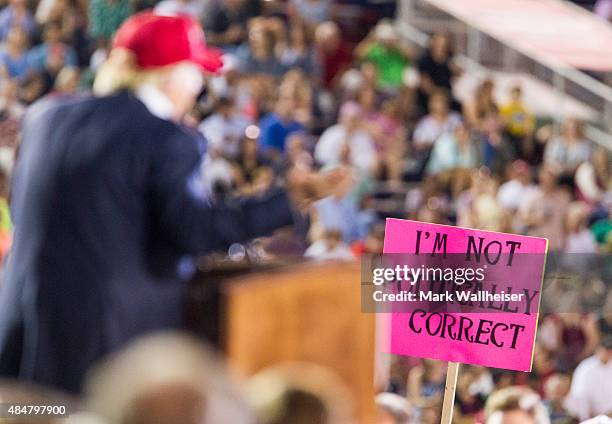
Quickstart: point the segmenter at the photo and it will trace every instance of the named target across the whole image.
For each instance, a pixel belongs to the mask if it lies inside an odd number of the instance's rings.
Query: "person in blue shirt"
[[[250,20],[247,27],[248,31],[248,40],[236,49],[236,56],[238,57],[241,71],[252,75],[259,74],[268,76],[281,77],[287,70],[276,55],[275,46],[274,35],[270,28],[274,20],[261,18],[255,18]]]
[[[30,50],[28,54],[28,59],[31,67],[38,72],[47,72],[55,76],[65,66],[77,66],[77,57],[74,48],[62,42],[62,33],[59,24],[53,22],[46,25],[44,29],[43,36],[44,42]]]
[[[10,0],[9,4],[0,11],[0,41],[4,40],[7,36],[12,27],[18,27],[22,28],[30,38],[34,34],[35,28],[35,23],[32,15],[27,6],[27,0]]]
[[[0,52],[0,75],[10,79],[14,79],[20,82],[26,78],[31,68],[27,53],[27,47],[28,41],[26,32],[21,27],[15,26],[9,31],[3,48]]]
[[[284,153],[287,137],[292,133],[304,130],[304,126],[294,119],[293,114],[295,103],[294,99],[290,95],[281,95],[277,102],[273,112],[266,115],[260,122],[260,134],[259,141],[260,149],[268,156],[274,158],[280,157]]]

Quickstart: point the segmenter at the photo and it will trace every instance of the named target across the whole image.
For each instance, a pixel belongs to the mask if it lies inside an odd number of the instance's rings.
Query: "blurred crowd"
[[[184,123],[199,130],[208,142],[202,169],[202,187],[213,195],[262,193],[278,180],[318,178],[315,171],[348,168],[354,177],[330,196],[316,202],[307,212],[310,221],[303,233],[287,236],[282,251],[318,260],[337,259],[352,260],[365,253],[381,253],[386,216],[549,238],[550,250],[567,253],[600,255],[612,253],[612,169],[609,151],[586,140],[583,122],[570,117],[560,124],[532,113],[518,84],[502,99],[495,98],[495,80],[483,79],[469,100],[461,102],[454,96],[453,87],[464,71],[454,60],[454,38],[442,32],[431,35],[428,49],[418,49],[404,40],[386,17],[360,29],[336,19],[338,5],[328,0],[291,0],[284,2],[249,0],[7,0],[0,10],[0,251],[3,255],[10,245],[11,224],[8,209],[8,183],[19,144],[19,124],[28,106],[43,96],[82,95],[89,91],[93,76],[107,56],[114,32],[129,15],[146,8],[155,8],[159,13],[191,15],[203,24],[208,42],[224,51],[222,72],[207,77],[205,90]],[[457,422],[474,422],[569,423],[612,412],[612,318],[575,309],[572,314],[548,314],[541,318],[532,373],[516,373],[466,366],[461,369],[457,395]],[[436,423],[444,390],[445,364],[435,361],[392,357],[390,382],[376,399],[383,423]],[[285,393],[303,414],[327,410],[326,400],[306,389],[294,388]],[[269,423],[342,422],[309,420],[308,416],[281,418],[272,414]],[[143,412],[155,403],[163,417],[165,405],[152,394],[138,403]],[[167,398],[168,405],[188,398],[198,405],[195,394],[177,392],[177,399]],[[503,421],[503,415],[518,414],[515,421]],[[298,199],[314,195],[307,193],[292,193]],[[142,422],[171,422],[149,418]]]

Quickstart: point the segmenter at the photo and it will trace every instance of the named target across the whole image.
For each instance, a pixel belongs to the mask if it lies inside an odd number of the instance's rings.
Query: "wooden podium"
[[[299,264],[226,270],[214,270],[199,275],[194,284],[191,318],[195,329],[224,350],[232,367],[245,376],[249,376],[269,366],[288,361],[306,361],[327,367],[335,371],[352,391],[361,424],[374,421],[374,385],[375,314],[361,312],[360,267],[358,263],[329,263],[321,264],[304,262]]]

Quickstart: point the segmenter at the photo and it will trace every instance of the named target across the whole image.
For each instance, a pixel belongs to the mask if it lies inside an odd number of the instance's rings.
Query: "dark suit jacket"
[[[281,191],[227,205],[212,204],[203,194],[198,180],[204,141],[180,126],[152,115],[143,103],[127,92],[107,97],[46,98],[31,106],[23,123],[23,140],[12,184],[12,213],[15,225],[14,242],[5,265],[0,294],[0,375],[15,376],[75,392],[80,391],[85,371],[98,358],[121,347],[133,338],[146,332],[182,327],[185,281],[193,269],[192,255],[227,247],[230,243],[260,236],[293,221],[287,196]]]

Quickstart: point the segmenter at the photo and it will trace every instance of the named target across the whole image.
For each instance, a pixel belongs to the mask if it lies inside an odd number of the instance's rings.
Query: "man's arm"
[[[231,243],[244,241],[271,233],[275,229],[292,224],[293,220],[292,210],[287,194],[281,189],[272,191],[262,196],[216,203],[207,197],[201,183],[200,167],[201,157],[195,140],[189,139],[188,134],[178,134],[162,142],[162,148],[154,146],[152,170],[152,198],[154,214],[158,227],[169,241],[188,252],[203,253],[228,247]]]

